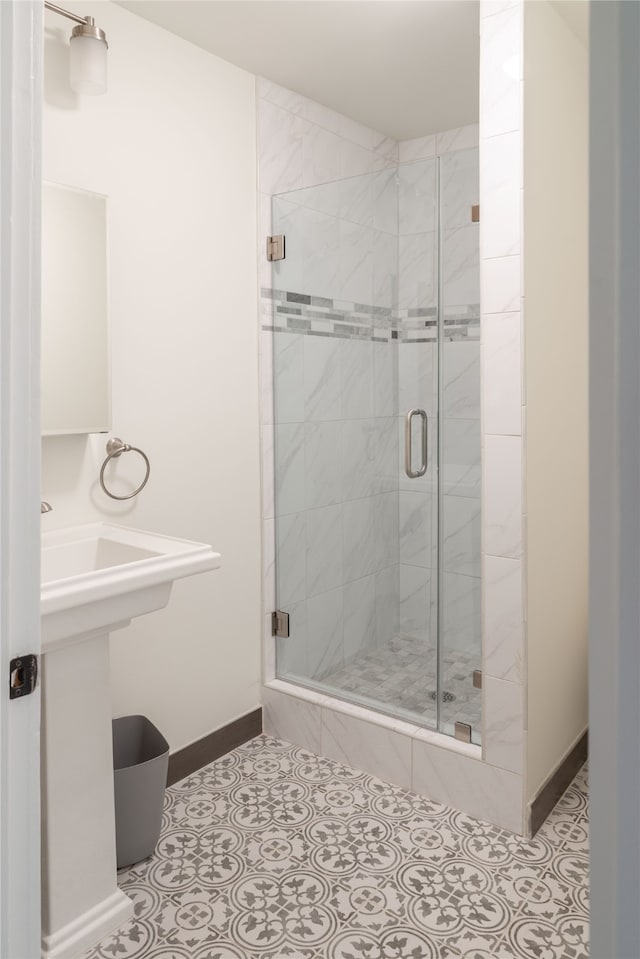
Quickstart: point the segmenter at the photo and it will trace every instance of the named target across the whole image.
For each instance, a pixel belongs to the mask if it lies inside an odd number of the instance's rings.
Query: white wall
[[[526,428],[527,588],[528,680],[527,796],[533,797],[587,725],[588,404],[587,395],[588,317],[587,307],[588,165],[587,50],[550,2],[525,3],[524,40],[524,253]]]
[[[103,519],[211,543],[223,554],[222,570],[176,583],[167,609],[138,620],[112,638],[113,715],[142,712],[160,727],[175,750],[247,712],[259,704],[260,608],[260,506],[255,235],[256,231],[255,78],[110,3],[70,4],[82,15],[93,14],[109,39],[109,91],[105,97],[76,99],[67,86],[68,20],[46,13],[44,178],[108,195],[110,267],[109,283],[113,368],[113,433],[148,452],[152,468],[149,486],[128,505],[108,500],[96,485],[106,436],[50,438],[43,442],[42,494],[54,507],[43,519],[43,529]],[[132,453],[118,468],[133,480],[142,474]]]

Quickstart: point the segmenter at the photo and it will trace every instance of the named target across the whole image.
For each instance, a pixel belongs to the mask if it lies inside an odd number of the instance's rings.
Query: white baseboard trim
[[[113,894],[54,933],[42,936],[42,959],[72,959],[94,946],[104,937],[132,918],[134,912],[133,901],[117,888]]]

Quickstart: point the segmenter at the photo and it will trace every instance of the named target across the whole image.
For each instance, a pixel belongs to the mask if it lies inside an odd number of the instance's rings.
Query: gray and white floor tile
[[[585,959],[589,954],[588,847],[588,785],[586,768],[579,774],[534,840],[526,840],[366,774],[262,735],[167,790],[161,837],[154,856],[119,873],[119,885],[134,901],[136,917],[86,955],[86,959],[556,959]]]

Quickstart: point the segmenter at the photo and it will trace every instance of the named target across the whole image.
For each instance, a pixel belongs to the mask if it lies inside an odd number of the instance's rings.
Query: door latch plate
[[[21,698],[32,693],[35,689],[37,684],[38,670],[38,657],[33,654],[29,654],[15,658],[10,661],[9,684],[10,688],[9,693],[11,699]]]

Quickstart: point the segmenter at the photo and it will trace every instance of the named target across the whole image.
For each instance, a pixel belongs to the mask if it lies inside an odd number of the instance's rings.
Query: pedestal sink
[[[210,546],[104,523],[98,523],[44,533],[42,540],[41,614],[42,630],[42,711],[43,927],[42,950],[46,959],[71,959],[97,943],[105,935],[133,916],[133,903],[117,888],[109,672],[109,632],[127,626],[132,618],[166,606],[174,580],[220,567],[222,558]]]

